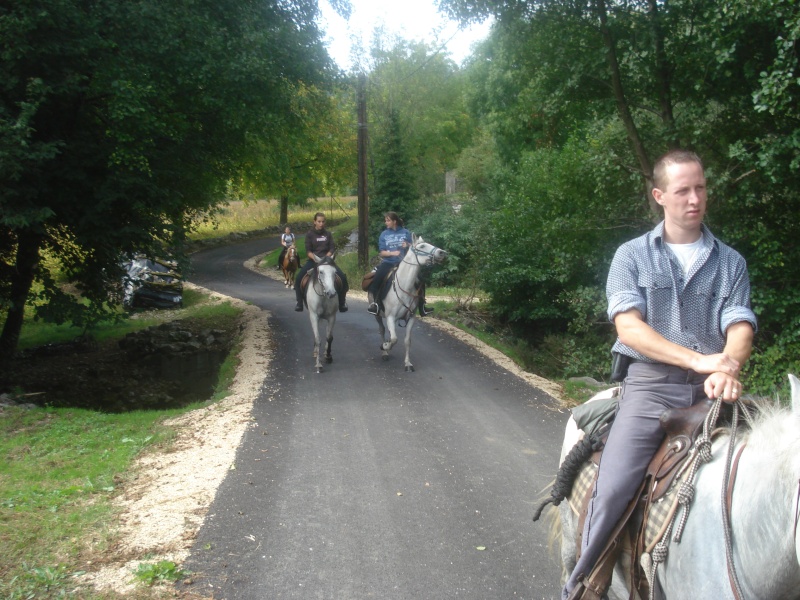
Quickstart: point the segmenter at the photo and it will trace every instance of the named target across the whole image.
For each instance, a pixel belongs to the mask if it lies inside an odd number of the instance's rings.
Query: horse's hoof
[[[323,368],[321,367],[317,367],[316,369],[316,373],[319,374],[321,374],[323,372]]]
[[[413,366],[414,365],[409,365],[405,367],[405,371],[408,372],[414,372],[415,370]]]
[[[332,363],[333,359],[332,360],[332,356],[326,356],[325,358],[325,362],[328,364]]]

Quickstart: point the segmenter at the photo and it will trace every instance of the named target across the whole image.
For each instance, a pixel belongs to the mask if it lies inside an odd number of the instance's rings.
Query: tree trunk
[[[652,188],[652,165],[639,134],[627,101],[622,83],[619,64],[614,41],[608,26],[605,0],[595,0],[595,4],[599,18],[602,36],[606,47],[606,58],[610,70],[612,86],[619,114],[624,126],[633,151],[637,159],[641,173],[645,180],[647,192]],[[651,211],[660,215],[660,208],[650,194],[646,193]]]
[[[25,306],[33,283],[35,273],[40,261],[39,253],[42,242],[42,235],[30,233],[25,233],[19,236],[13,273],[11,278],[10,305],[0,339],[0,364],[10,360],[16,352],[23,322]]]
[[[658,96],[661,118],[668,136],[670,147],[677,148],[680,144],[676,134],[671,99],[671,73],[664,46],[664,40],[657,0],[648,0],[650,12],[650,20],[654,46],[656,86]]]
[[[288,196],[283,194],[280,198],[280,224],[285,226],[288,222]]]

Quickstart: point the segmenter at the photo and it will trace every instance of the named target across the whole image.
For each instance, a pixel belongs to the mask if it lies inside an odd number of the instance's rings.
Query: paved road
[[[497,365],[461,342],[419,321],[414,330],[411,357],[417,372],[404,373],[401,344],[393,350],[390,361],[381,361],[377,328],[363,301],[350,300],[350,311],[339,316],[334,334],[333,363],[319,376],[313,370],[311,329],[306,313],[294,313],[293,293],[277,282],[242,268],[243,261],[278,245],[276,238],[203,251],[194,256],[192,282],[270,310],[275,358],[232,469],[221,486],[185,567],[196,574],[193,588],[218,600],[313,599],[335,600],[386,599],[546,599],[558,597],[559,565],[547,546],[547,523],[531,523],[533,504],[555,473],[565,415],[557,411],[555,400]]]

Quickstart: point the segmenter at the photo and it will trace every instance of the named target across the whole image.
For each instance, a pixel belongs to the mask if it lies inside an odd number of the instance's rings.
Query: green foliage
[[[384,226],[384,214],[388,211],[395,211],[405,220],[415,212],[415,192],[410,183],[410,165],[409,156],[404,144],[400,127],[399,114],[393,110],[389,116],[389,125],[387,133],[378,150],[374,176],[375,184],[370,200],[370,217],[369,230],[371,239],[377,239]]]
[[[315,1],[242,3],[231,0],[111,2],[87,3],[74,0],[39,0],[12,3],[0,20],[0,299],[8,310],[0,342],[0,358],[9,356],[15,349],[25,303],[34,279],[42,283],[40,314],[56,322],[98,319],[108,309],[109,294],[120,280],[120,255],[135,252],[162,256],[180,247],[188,229],[225,196],[229,182],[257,178],[263,148],[280,145],[287,133],[308,123],[302,108],[317,104],[318,95],[302,93],[329,85],[333,72],[315,23]],[[88,311],[60,292],[39,265],[42,251],[58,258],[64,273],[90,303]]]
[[[524,155],[517,170],[509,173],[485,201],[494,206],[490,219],[492,233],[484,254],[483,286],[492,296],[492,304],[499,314],[512,321],[548,323],[562,329],[579,313],[572,313],[576,298],[569,293],[584,287],[593,288],[604,287],[606,274],[614,250],[619,243],[636,231],[635,211],[631,211],[631,198],[622,185],[615,189],[599,175],[605,164],[596,165],[592,155],[582,143],[574,142],[561,149],[543,150]]]
[[[371,61],[367,92],[371,147],[370,170],[375,179],[370,184],[370,194],[374,200],[375,192],[383,187],[380,174],[383,169],[393,169],[392,165],[386,163],[393,158],[385,149],[398,146],[396,140],[401,140],[404,175],[403,190],[410,188],[411,201],[445,192],[445,173],[456,166],[459,153],[468,145],[473,134],[474,123],[466,108],[464,100],[465,77],[455,64],[438,48],[430,47],[424,43],[377,39],[370,53]],[[408,221],[416,216],[416,212],[405,212],[389,206],[388,210],[395,210]],[[373,217],[378,214],[378,209],[370,209]],[[403,201],[406,195],[401,195],[398,200]],[[384,211],[385,202],[379,208]]]
[[[177,567],[173,561],[162,560],[157,563],[140,563],[134,573],[134,578],[139,582],[151,586],[157,583],[161,583],[169,581],[177,581],[185,576],[185,572]]]
[[[477,165],[474,185],[494,230],[484,284],[499,315],[518,324],[520,331],[574,336],[604,340],[610,332],[589,298],[603,289],[608,263],[617,245],[651,227],[661,211],[648,212],[647,181],[652,160],[670,147],[683,146],[697,151],[703,157],[710,186],[707,222],[715,234],[746,256],[751,276],[753,305],[760,327],[746,373],[751,390],[769,394],[800,362],[796,337],[800,320],[800,251],[796,245],[800,148],[796,46],[800,30],[800,11],[791,0],[735,0],[721,4],[713,1],[604,5],[600,3],[573,4],[552,0],[523,3],[512,0],[440,0],[441,7],[466,23],[494,15],[497,22],[489,39],[479,48],[468,70],[468,104],[484,135],[462,158],[465,165]],[[554,355],[570,355],[564,343]],[[483,164],[490,165],[491,176],[482,176]]]
[[[486,252],[486,240],[488,239],[487,224],[475,202],[465,197],[434,197],[426,200],[419,217],[409,224],[410,228],[424,239],[448,252],[448,261],[434,268],[430,278],[430,284],[438,286],[451,286],[469,289],[477,288],[482,254]]]

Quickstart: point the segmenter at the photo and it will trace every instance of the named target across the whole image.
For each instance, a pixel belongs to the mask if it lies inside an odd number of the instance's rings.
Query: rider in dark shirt
[[[324,213],[317,212],[314,219],[314,227],[308,231],[305,237],[305,244],[308,260],[298,271],[295,281],[296,304],[295,311],[303,312],[303,294],[300,284],[307,271],[315,266],[316,262],[313,257],[323,258],[334,254],[335,248],[332,234],[324,228],[326,220]],[[342,282],[343,288],[339,297],[339,312],[347,312],[346,295],[349,290],[349,286],[346,275],[337,266],[336,271]]]

